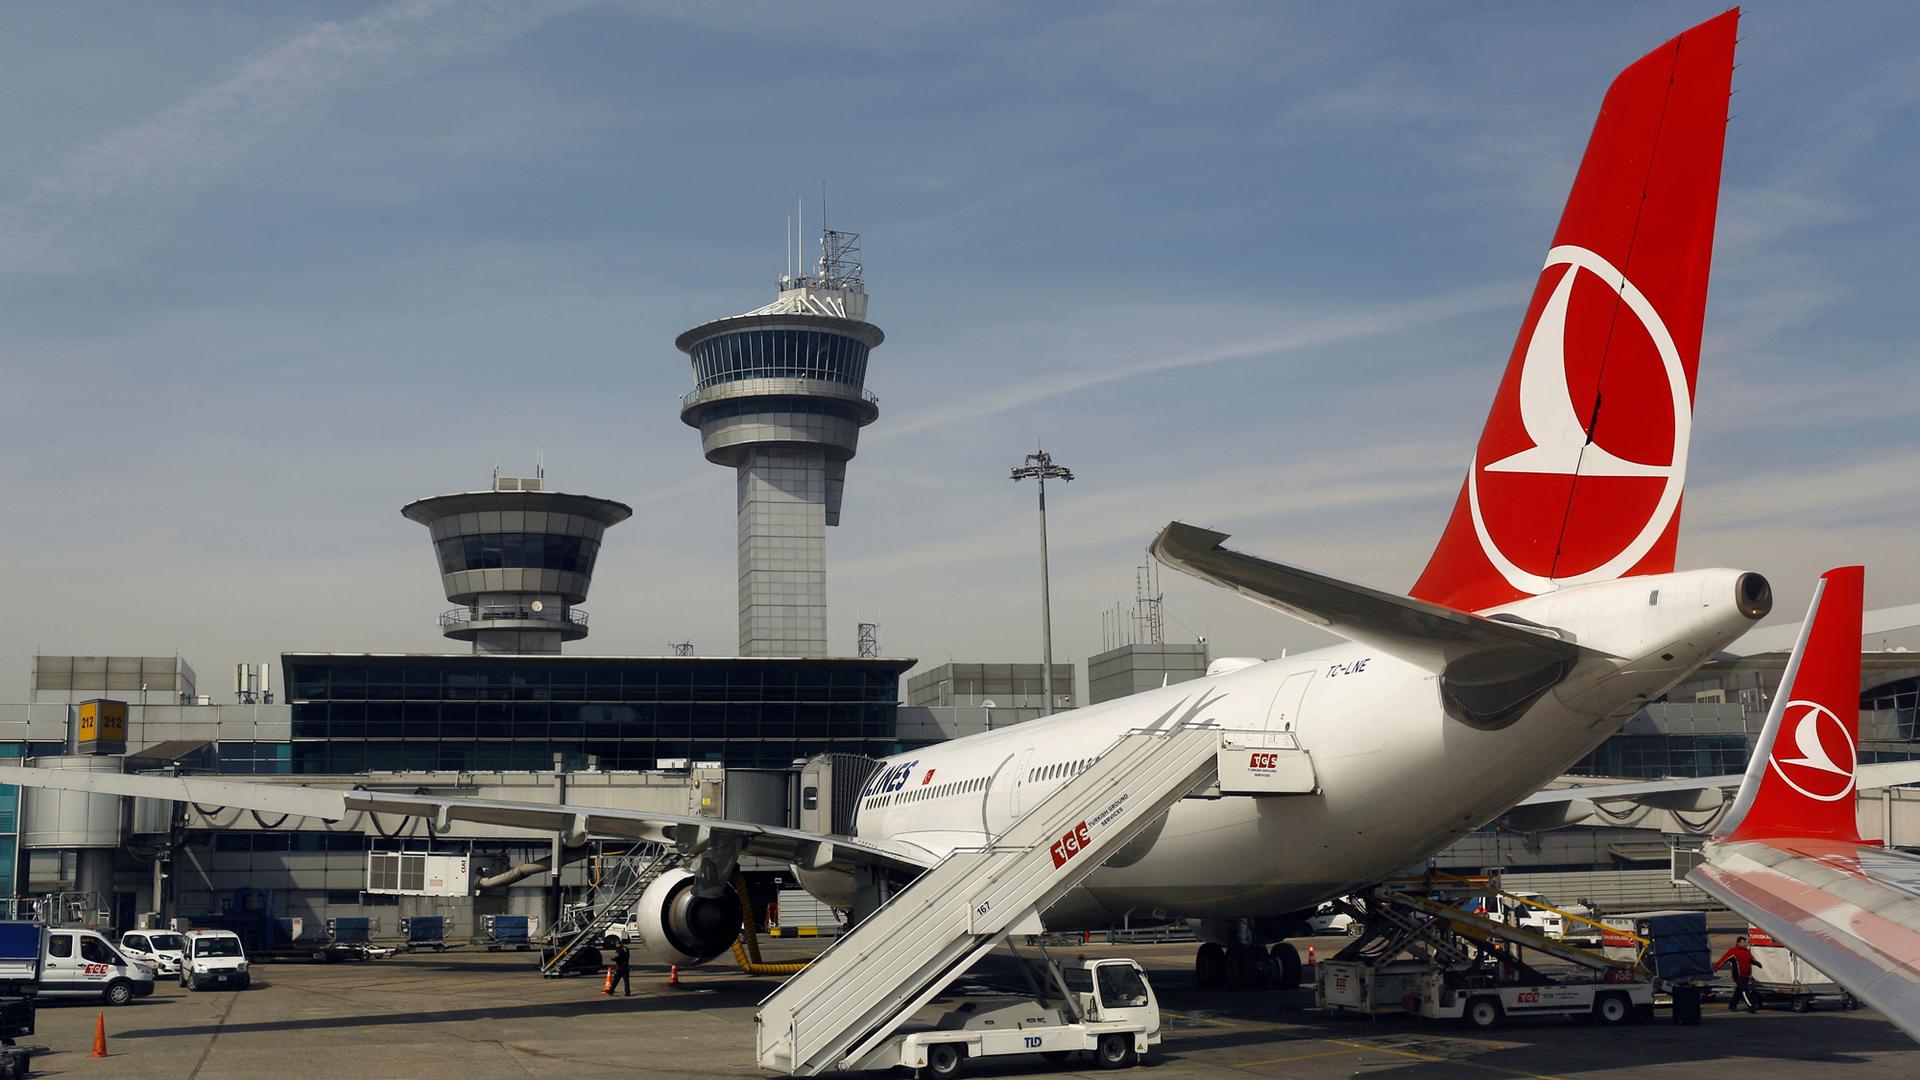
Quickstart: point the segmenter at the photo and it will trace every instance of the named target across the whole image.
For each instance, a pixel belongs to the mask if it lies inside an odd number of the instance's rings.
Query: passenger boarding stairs
[[[593,916],[580,931],[564,941],[542,965],[541,972],[546,977],[558,977],[566,973],[568,960],[584,948],[596,946],[604,940],[607,930],[615,923],[627,917],[647,887],[663,872],[680,862],[678,853],[669,848],[648,845],[617,855],[600,857],[600,877],[588,902],[594,906]]]
[[[1120,738],[1088,768],[1058,788],[987,847],[959,849],[911,883],[762,1002],[757,1018],[758,1059],[762,1068],[795,1076],[857,1066],[903,1023],[1010,934],[1039,934],[1039,916],[1184,797],[1216,781],[1223,734],[1218,728],[1178,727],[1162,732],[1134,732]]]

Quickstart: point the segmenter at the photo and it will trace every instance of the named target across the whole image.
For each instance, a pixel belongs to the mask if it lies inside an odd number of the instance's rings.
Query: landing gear
[[[1302,983],[1302,963],[1298,950],[1292,944],[1281,942],[1271,947],[1271,958],[1277,968],[1275,984],[1280,990],[1296,990]]]
[[[1201,944],[1196,952],[1195,965],[1195,975],[1196,983],[1200,988],[1213,989],[1225,987],[1228,982],[1226,949],[1221,945],[1209,942]]]
[[[1246,945],[1234,945],[1226,948],[1226,982],[1229,987],[1236,990],[1252,990],[1265,988],[1272,983],[1275,975],[1273,959],[1260,946]]]

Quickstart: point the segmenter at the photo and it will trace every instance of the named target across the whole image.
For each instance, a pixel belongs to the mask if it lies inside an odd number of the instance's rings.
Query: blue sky
[[[627,500],[637,516],[610,533],[593,590],[591,652],[655,654],[676,639],[717,655],[734,648],[733,485],[676,417],[689,374],[671,339],[688,326],[770,301],[792,201],[829,183],[832,223],[864,233],[873,318],[889,334],[868,375],[883,409],[851,467],[842,527],[829,533],[833,644],[850,652],[856,621],[879,621],[886,652],[929,660],[1036,658],[1033,495],[1005,473],[1040,442],[1081,477],[1051,501],[1057,653],[1084,659],[1155,530],[1175,516],[1233,533],[1240,548],[1398,590],[1412,581],[1444,522],[1603,90],[1617,70],[1719,5],[967,5],[400,2],[361,4],[74,4],[14,8],[0,50],[0,486],[8,500],[0,551],[13,616],[0,627],[0,698],[19,697],[32,652],[183,653],[215,690],[232,662],[306,649],[437,651],[440,596],[424,531],[398,515],[402,503],[545,463],[554,486]],[[1916,13],[1901,5],[1746,9],[1680,562],[1760,569],[1794,609],[1821,568],[1864,559],[1873,605],[1920,601],[1911,537],[1920,515],[1910,251],[1918,249]],[[1273,654],[1314,639],[1279,617],[1169,574],[1173,636],[1207,633],[1219,654]]]

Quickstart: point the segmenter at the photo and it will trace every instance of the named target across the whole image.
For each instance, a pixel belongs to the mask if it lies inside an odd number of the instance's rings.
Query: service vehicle
[[[193,992],[225,985],[244,991],[250,984],[249,964],[240,937],[230,930],[191,930],[184,935],[186,947],[179,975],[180,985]]]
[[[125,1005],[137,998],[151,995],[155,987],[156,967],[122,953],[103,936],[91,930],[57,928],[45,930],[39,995],[46,997],[98,997],[113,1005]]]
[[[33,1054],[46,1051],[46,1047],[17,1046],[17,1040],[35,1033],[35,998],[40,988],[40,975],[43,952],[43,928],[35,922],[0,921],[0,1080],[14,1080],[28,1076]]]
[[[1348,913],[1331,901],[1321,905],[1308,920],[1309,932],[1316,935],[1327,935],[1340,934],[1352,936],[1359,932],[1360,924]]]
[[[1433,965],[1426,972],[1414,1011],[1426,1018],[1463,1020],[1471,1027],[1486,1029],[1497,1027],[1510,1017],[1531,1016],[1590,1017],[1604,1025],[1617,1025],[1653,1013],[1653,982],[1619,972],[1604,979],[1572,979],[1513,984],[1475,977],[1445,966]]]
[[[153,965],[160,976],[178,976],[185,946],[184,938],[178,933],[167,930],[140,930],[123,933],[119,944],[120,950],[132,958]]]
[[[1858,1007],[1858,1002],[1851,993],[1826,974],[1782,945],[1764,930],[1750,925],[1749,936],[1753,961],[1753,989],[1763,1005],[1771,1002],[1786,1003],[1794,1012],[1807,1012],[1813,1009],[1818,998],[1832,998],[1842,1009],[1851,1010]]]
[[[1047,959],[1043,967],[1054,992],[1040,998],[998,1007],[970,1001],[942,1016],[934,1029],[907,1032],[889,1038],[856,1065],[863,1070],[905,1067],[937,1078],[958,1075],[967,1060],[1038,1053],[1050,1061],[1063,1062],[1076,1052],[1086,1052],[1101,1068],[1125,1068],[1140,1062],[1161,1039],[1158,1002],[1144,970],[1132,959],[1107,958],[1062,964]]]

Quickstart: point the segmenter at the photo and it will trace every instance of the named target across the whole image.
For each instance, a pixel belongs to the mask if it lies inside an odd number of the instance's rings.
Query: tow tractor
[[[1022,958],[1021,968],[1033,991],[1032,999],[999,1007],[970,1001],[942,1015],[934,1028],[894,1034],[853,1066],[861,1070],[906,1067],[940,1078],[957,1075],[967,1060],[1036,1053],[1055,1063],[1067,1060],[1075,1052],[1087,1052],[1101,1068],[1126,1068],[1138,1062],[1161,1040],[1158,1003],[1144,970],[1132,959],[1108,958],[1060,963],[1044,954],[1037,970]]]
[[[1590,1017],[1604,1024],[1619,1024],[1653,1013],[1654,983],[1643,963],[1649,940],[1630,931],[1605,927],[1576,913],[1548,909],[1569,922],[1590,924],[1629,948],[1608,953],[1584,948],[1533,928],[1487,916],[1480,909],[1496,896],[1543,908],[1541,901],[1517,898],[1499,889],[1497,876],[1467,877],[1434,873],[1420,878],[1390,880],[1356,895],[1352,908],[1364,927],[1361,937],[1316,970],[1316,999],[1321,1008],[1372,1015],[1401,1011],[1435,1019],[1459,1019],[1476,1028],[1495,1028],[1509,1017],[1533,1015]],[[1546,970],[1542,956],[1559,962],[1560,972]]]

